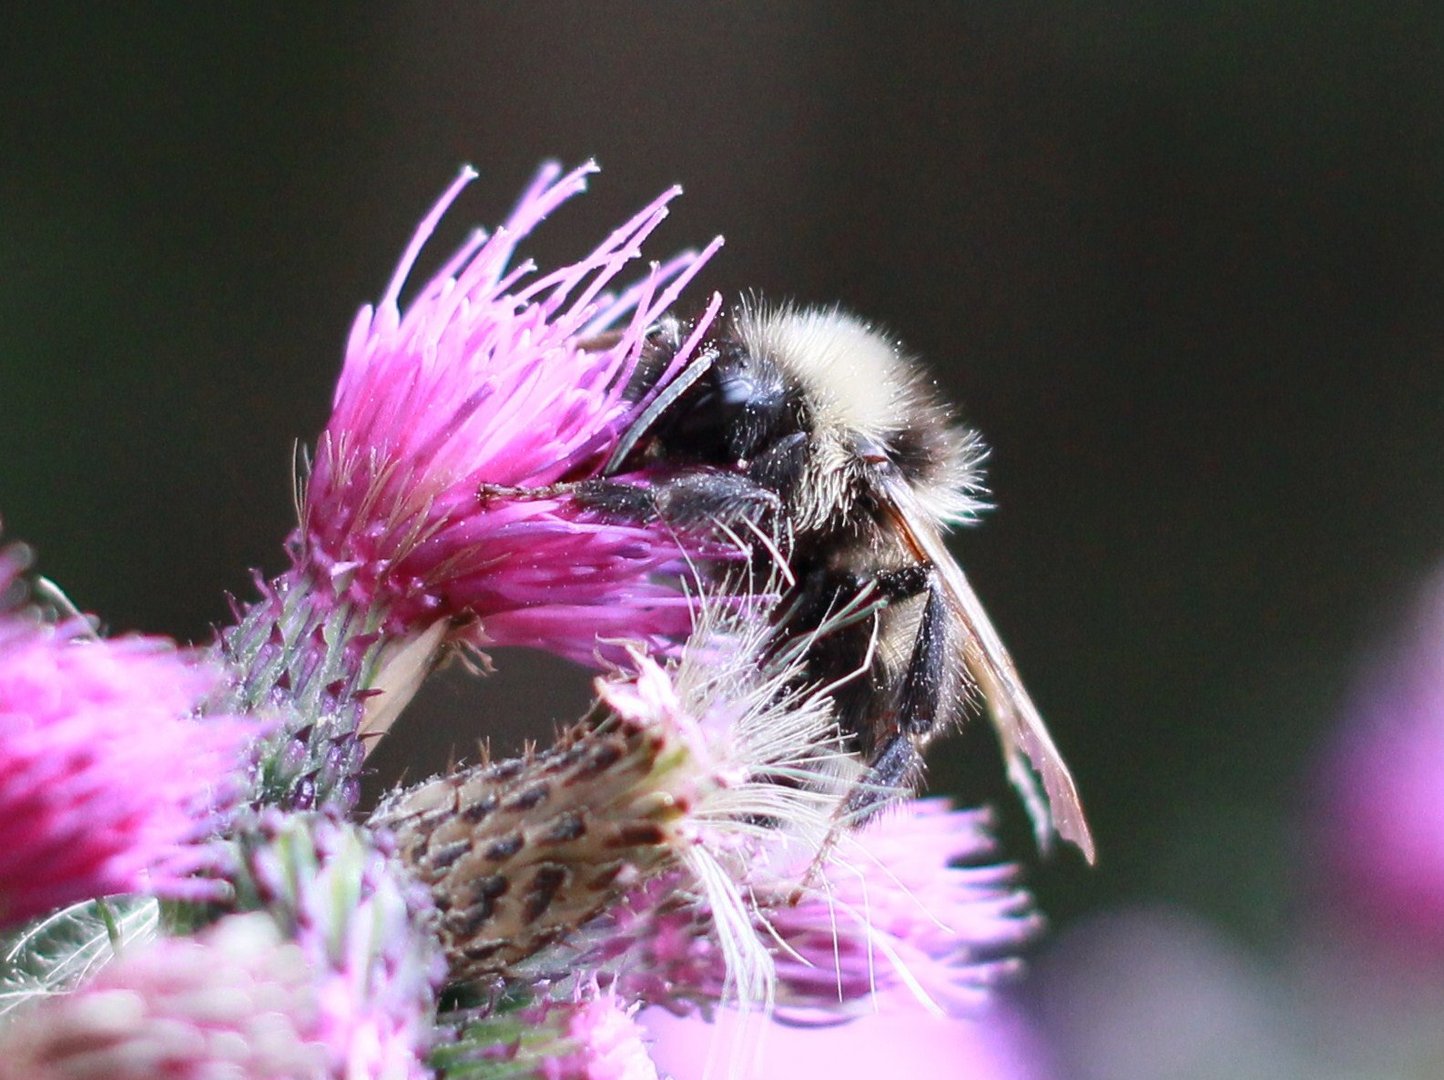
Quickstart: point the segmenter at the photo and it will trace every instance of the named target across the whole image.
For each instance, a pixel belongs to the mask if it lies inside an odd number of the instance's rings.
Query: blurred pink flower
[[[1272,821],[1253,836],[1238,832],[1238,866],[1209,867],[1232,891],[1265,947],[1187,908],[1156,903],[1101,913],[1072,927],[1052,948],[1034,976],[1040,1016],[1061,1060],[1082,1080],[1154,1080],[1158,1077],[1220,1077],[1289,1080],[1354,1077],[1438,1077],[1444,1060],[1444,986],[1440,961],[1444,956],[1444,576],[1427,585],[1395,639],[1372,656],[1346,703],[1342,726],[1323,747],[1307,802],[1298,809],[1308,823],[1311,860],[1296,867],[1278,858]],[[1278,879],[1261,890],[1255,872],[1265,858]],[[1213,819],[1213,827],[1249,820],[1246,816]],[[1199,859],[1184,839],[1177,857]]]
[[[411,632],[445,619],[470,624],[466,636],[475,644],[519,644],[543,647],[592,665],[599,637],[652,642],[685,634],[692,616],[690,600],[665,579],[687,571],[678,539],[666,529],[607,522],[549,486],[587,478],[598,471],[639,406],[623,394],[649,329],[716,248],[675,258],[617,297],[605,292],[663,218],[676,190],[663,193],[576,264],[530,279],[531,263],[509,266],[518,243],[557,206],[584,189],[591,164],[567,173],[544,166],[505,224],[489,237],[478,232],[401,308],[400,293],[425,241],[474,172],[465,171],[421,224],[378,307],[362,309],[353,328],[330,420],[316,450],[294,543],[300,562],[320,570],[354,606],[385,611],[388,633]]]
[[[1414,609],[1401,640],[1376,659],[1355,694],[1344,727],[1329,750],[1323,767],[1320,841],[1326,865],[1325,882],[1356,911],[1365,914],[1374,934],[1398,938],[1412,945],[1427,945],[1436,957],[1444,948],[1444,577],[1431,583]]]
[[[968,1019],[932,1016],[914,1009],[889,1007],[896,990],[883,996],[883,1011],[863,1015],[845,1024],[825,1027],[760,1026],[757,1022],[724,1010],[713,1025],[695,1017],[679,1017],[659,1008],[646,1011],[638,1019],[653,1041],[652,1054],[659,1072],[675,1080],[700,1080],[709,1075],[771,1080],[783,1077],[824,1077],[828,1080],[886,1080],[900,1076],[912,1080],[1044,1080],[1052,1075],[1036,1037],[1018,1017],[1000,1008]]]
[[[127,953],[72,994],[41,1001],[16,1016],[0,1038],[0,1080],[216,1080],[275,1080],[325,1077],[326,1048],[316,1039],[318,1011],[307,961],[298,946],[283,942],[267,916],[255,914],[227,918],[196,938],[161,939]]]
[[[572,1051],[543,1059],[539,1075],[547,1080],[657,1080],[657,1071],[644,1040],[644,1033],[630,1011],[609,995],[600,995],[570,1007],[563,1038],[574,1045]]]
[[[1291,980],[1203,918],[1181,908],[1157,904],[1110,911],[1076,925],[1056,941],[1034,976],[1042,1021],[1059,1062],[1067,1063],[1069,1075],[1084,1080],[1156,1080],[1166,1077],[1292,1080],[1392,1075],[1340,1067],[1346,1059],[1327,1028],[1314,1027]]]
[[[220,828],[222,814],[243,790],[248,749],[258,724],[228,715],[196,716],[199,707],[216,687],[221,674],[163,639],[148,637],[97,639],[88,623],[77,617],[57,624],[43,621],[34,610],[0,611],[0,924],[23,920],[72,902],[134,891],[181,900],[214,896],[218,883],[195,874],[214,867],[215,855],[203,843]],[[18,565],[9,558],[0,560],[0,597],[15,590]]]

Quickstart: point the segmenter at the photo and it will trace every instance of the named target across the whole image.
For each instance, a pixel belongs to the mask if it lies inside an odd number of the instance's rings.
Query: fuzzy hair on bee
[[[813,640],[806,672],[816,685],[831,687],[837,721],[868,768],[844,810],[848,822],[861,821],[922,782],[924,749],[934,736],[959,724],[979,700],[997,729],[1008,771],[1032,818],[1041,847],[1056,833],[1094,860],[1094,846],[1072,778],[979,600],[942,539],[947,528],[973,518],[981,507],[983,444],[977,434],[956,424],[920,367],[889,337],[839,308],[772,307],[748,301],[719,319],[679,371],[672,362],[696,327],[670,316],[653,328],[626,391],[641,408],[598,477],[577,485],[576,495],[603,513],[634,519],[660,519],[681,530],[719,528],[775,539],[761,546],[770,557],[782,556],[789,585],[777,620],[791,635],[868,594],[881,600],[872,617]]]

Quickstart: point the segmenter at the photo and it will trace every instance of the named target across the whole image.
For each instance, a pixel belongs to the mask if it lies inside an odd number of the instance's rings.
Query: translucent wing
[[[911,543],[918,558],[931,564],[940,576],[949,603],[964,636],[962,651],[967,674],[977,685],[1001,743],[1009,778],[1019,793],[1031,817],[1040,848],[1048,849],[1053,832],[1077,846],[1091,865],[1095,860],[1095,847],[1073,779],[1017,673],[1016,667],[961,568],[949,553],[929,513],[921,508],[909,486],[899,481],[885,484],[895,522]]]

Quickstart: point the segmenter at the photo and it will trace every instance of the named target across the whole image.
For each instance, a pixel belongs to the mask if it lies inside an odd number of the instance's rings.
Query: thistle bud
[[[441,932],[454,979],[506,972],[610,906],[640,884],[667,869],[683,868],[719,909],[742,913],[742,900],[731,891],[757,839],[780,829],[821,843],[840,804],[842,786],[837,779],[847,764],[826,695],[806,689],[801,680],[801,650],[768,650],[772,632],[764,612],[713,607],[678,661],[665,665],[635,651],[627,668],[597,680],[598,702],[592,716],[544,751],[439,777],[395,796],[378,809],[371,822],[395,833],[399,857],[429,889],[441,915]],[[747,925],[739,938],[753,960],[767,965]]]

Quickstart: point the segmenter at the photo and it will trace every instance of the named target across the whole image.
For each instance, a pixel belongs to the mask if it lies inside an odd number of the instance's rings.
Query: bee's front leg
[[[573,484],[571,494],[579,503],[617,520],[632,522],[660,521],[683,532],[712,528],[734,529],[743,525],[772,529],[782,515],[778,495],[744,476],[724,470],[700,467],[675,471],[643,485],[614,479],[594,479]]]

